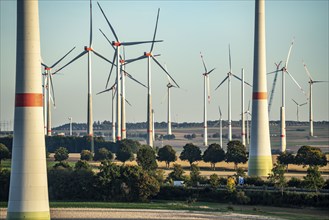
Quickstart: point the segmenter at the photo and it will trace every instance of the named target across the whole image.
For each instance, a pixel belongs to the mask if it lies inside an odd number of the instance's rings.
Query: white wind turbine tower
[[[280,70],[282,74],[282,105],[280,109],[281,121],[281,136],[280,134],[281,140],[281,147],[280,151],[283,152],[287,151],[286,150],[286,134],[285,115],[285,75],[288,74],[301,91],[305,94],[305,93],[301,87],[289,72],[288,69],[288,65],[289,59],[291,52],[292,47],[294,42],[294,39],[293,39],[289,49],[287,58],[285,64],[281,70]],[[277,71],[276,69],[275,71],[269,73],[267,74],[276,73]]]
[[[167,94],[168,98],[167,103],[167,135],[172,135],[171,124],[171,102],[170,89],[176,86],[174,86],[174,85],[170,83],[169,78],[168,80],[168,84],[166,85],[167,87]]]
[[[207,69],[204,61],[203,56],[200,51],[200,54],[201,58],[204,68],[205,72],[203,73],[204,79],[204,112],[203,116],[204,122],[204,146],[208,146],[208,141],[207,124],[207,100],[210,101],[210,95],[209,74],[215,70],[215,68],[214,68],[209,71]]]
[[[91,65],[91,52],[92,52],[99,57],[112,64],[112,62],[107,59],[103,56],[96,52],[92,47],[92,0],[90,0],[90,31],[89,46],[85,46],[83,52],[82,52],[69,62],[61,68],[54,73],[54,74],[58,72],[75,61],[80,58],[86,54],[88,54],[88,91],[87,112],[87,135],[91,137],[91,151],[94,152],[93,128],[93,122],[92,103],[92,99],[91,76],[92,72]]]
[[[219,119],[220,131],[219,136],[220,134],[220,145],[223,150],[222,134],[222,113],[220,107],[221,106],[218,106],[219,112]]]
[[[329,82],[327,81],[314,81],[305,63],[303,62],[304,67],[309,78],[309,95],[308,99],[309,105],[309,136],[312,137],[313,137],[314,133],[313,132],[313,102],[312,93],[313,85],[314,83]]]
[[[229,67],[230,69],[223,81],[217,86],[215,90],[217,90],[227,79],[228,81],[228,141],[231,141],[232,139],[232,132],[231,115],[231,76],[232,76],[241,81],[243,80],[241,79],[232,73],[231,61],[230,44],[229,46]],[[245,83],[251,87],[252,86],[248,83],[244,81],[244,83]]]
[[[43,63],[40,64],[44,67],[45,72],[44,77],[45,77],[44,86],[44,100],[45,100],[44,104],[44,108],[47,109],[47,113],[44,121],[45,121],[46,127],[46,132],[47,136],[51,136],[52,135],[51,126],[51,98],[54,100],[52,100],[55,107],[55,102],[54,89],[53,85],[52,78],[53,73],[51,73],[51,70],[59,63],[70,53],[76,48],[74,47],[61,58],[53,64],[54,65],[49,66]],[[53,95],[51,97],[51,90]],[[46,96],[46,92],[47,90],[47,94]]]
[[[297,103],[293,98],[292,101],[296,104],[297,110],[297,120],[299,123],[299,107],[303,106],[307,104],[307,102],[301,104]]]
[[[109,21],[99,3],[97,2],[98,5],[106,21],[110,28],[112,33],[114,36],[116,41],[113,41],[112,44],[115,48],[115,53],[113,59],[113,64],[116,60],[116,72],[117,88],[117,92],[118,94],[122,94],[121,76],[120,75],[121,71],[120,54],[120,47],[123,46],[128,46],[141,44],[148,43],[152,43],[152,48],[155,40],[151,41],[130,42],[120,42],[118,37],[115,32],[114,29]],[[117,120],[116,136],[117,134],[116,140],[119,141],[121,140],[122,136],[121,113],[121,107],[122,107],[120,95],[117,95],[117,105],[116,109],[117,115]],[[110,73],[107,81],[106,88],[107,86],[111,75],[111,71]],[[112,70],[114,63],[111,68],[111,70]],[[155,41],[158,42],[162,42],[160,41]]]
[[[241,83],[241,135],[242,143],[245,147],[246,145],[246,140],[245,135],[246,137],[245,130],[245,125],[244,108],[244,98],[245,94],[244,81],[244,70],[242,67],[241,74],[241,80],[242,78]]]
[[[149,52],[144,52],[144,54],[136,59],[132,59],[130,62],[136,61],[142,59],[147,58],[147,76],[148,82],[147,86],[148,90],[147,103],[147,144],[152,147],[153,147],[153,138],[152,132],[153,134],[152,106],[151,85],[151,57],[155,63],[166,73],[179,89],[178,85],[168,72],[159,62],[155,57],[157,56],[152,54],[155,42],[159,42],[160,41],[155,41],[159,17],[160,9],[158,9],[157,17],[156,21],[155,30],[154,32],[152,44]]]
[[[116,82],[113,86],[108,89],[107,89],[96,94],[96,95],[110,91],[112,91],[111,100],[112,106],[111,104],[112,108],[112,113],[111,111],[112,115],[112,142],[115,142],[116,141],[116,137],[115,134],[116,136],[115,125],[115,107],[114,103],[116,90]]]

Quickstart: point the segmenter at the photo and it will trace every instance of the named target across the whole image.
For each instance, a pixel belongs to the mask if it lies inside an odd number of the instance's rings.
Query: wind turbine
[[[289,72],[288,69],[288,64],[291,52],[292,47],[294,42],[294,40],[293,38],[291,45],[290,45],[286,61],[285,60],[285,64],[281,70],[280,70],[282,74],[282,105],[280,109],[281,121],[281,147],[280,151],[283,152],[287,151],[286,150],[286,134],[285,115],[285,75],[288,74],[293,81],[304,94],[305,94],[304,90],[301,87]],[[277,70],[274,71],[267,74],[276,73],[277,73]]]
[[[116,41],[113,41],[112,44],[115,48],[115,53],[113,59],[113,63],[116,61],[116,68],[117,90],[118,94],[121,94],[121,79],[120,75],[121,71],[120,54],[120,47],[123,46],[129,46],[147,43],[152,43],[152,47],[153,49],[154,42],[163,42],[161,41],[150,41],[129,42],[120,42],[118,37],[115,32],[114,29],[109,21],[99,3],[97,2],[98,5],[111,30],[111,31],[114,36]],[[117,113],[117,135],[116,140],[119,141],[121,140],[122,127],[121,122],[121,113],[120,115],[121,110],[121,106],[122,106],[120,97],[121,96],[117,95],[117,109],[116,107]],[[112,69],[114,65],[115,64],[113,64],[107,81],[106,87],[107,87],[111,74]]]
[[[299,107],[300,107],[307,104],[307,102],[301,104],[297,103],[293,98],[292,101],[296,104],[297,110],[297,120],[299,123]]]
[[[205,72],[203,73],[204,79],[204,116],[204,146],[208,146],[208,142],[207,125],[207,98],[209,103],[210,100],[209,79],[209,74],[215,70],[215,68],[214,68],[209,71],[207,70],[203,57],[202,53],[200,52],[201,59],[204,67]]]
[[[147,86],[148,90],[147,103],[147,144],[152,147],[153,147],[153,137],[152,133],[153,133],[152,110],[152,106],[151,85],[151,59],[166,73],[179,89],[178,85],[168,72],[159,62],[155,57],[157,56],[153,54],[154,43],[159,41],[155,41],[159,17],[160,9],[158,9],[157,17],[156,21],[155,30],[154,32],[152,44],[149,52],[143,52],[145,53],[141,56],[137,58],[131,60],[130,62],[135,61],[142,59],[147,58],[147,67],[148,65],[147,72],[147,76],[148,82]]]
[[[232,73],[231,61],[231,57],[230,46],[229,44],[229,71],[223,81],[217,86],[215,90],[217,90],[227,79],[228,81],[228,131],[228,141],[231,141],[232,139],[232,132],[231,115],[231,78],[232,76],[241,81],[243,80],[241,79]],[[252,87],[250,84],[244,81],[244,83],[245,83],[251,87]]]
[[[308,100],[309,104],[309,136],[312,137],[313,137],[313,102],[312,93],[313,85],[314,83],[329,82],[327,81],[314,81],[305,63],[303,62],[304,67],[309,78],[309,98],[308,96],[309,102]]]
[[[51,136],[52,135],[51,126],[51,106],[50,101],[51,103],[51,97],[52,97],[54,106],[55,106],[55,102],[54,89],[53,85],[52,78],[53,73],[51,73],[51,69],[52,69],[59,63],[70,53],[76,48],[74,46],[71,50],[66,53],[63,57],[56,61],[53,65],[49,66],[43,63],[40,64],[44,67],[45,72],[44,75],[45,79],[44,84],[44,100],[46,100],[47,101],[43,104],[47,103],[47,106],[43,106],[46,107],[47,111],[47,113],[46,115],[47,119],[45,120],[46,126],[46,130],[47,136]],[[51,96],[51,94],[50,90],[51,90],[53,95]],[[46,90],[47,92],[47,98],[46,95]]]
[[[220,115],[219,119],[220,129],[220,135],[219,133],[220,137],[220,145],[223,150],[222,134],[222,113],[220,107],[221,106],[218,106],[219,112],[219,117]]]
[[[112,64],[114,64],[113,63],[97,52],[92,48],[92,0],[90,0],[90,31],[89,46],[85,46],[83,51],[73,59],[61,68],[54,73],[54,74],[58,72],[75,61],[80,58],[86,54],[88,55],[88,91],[87,112],[87,133],[89,137],[90,135],[91,141],[91,151],[94,152],[93,128],[93,120],[92,115],[93,117],[92,108],[92,99],[91,76],[92,72],[91,65],[91,53],[93,53],[99,57]]]

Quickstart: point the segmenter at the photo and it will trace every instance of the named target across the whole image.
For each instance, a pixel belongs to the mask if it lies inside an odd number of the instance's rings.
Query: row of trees
[[[220,145],[213,143],[207,148],[203,154],[202,153],[199,147],[191,143],[185,145],[179,157],[181,160],[185,160],[189,162],[191,166],[194,162],[202,160],[211,164],[211,168],[215,171],[215,164],[222,161],[233,162],[236,168],[239,163],[246,163],[248,159],[246,149],[241,143],[240,141],[232,141],[228,143],[226,154]],[[124,163],[128,161],[134,160],[134,153],[137,153],[136,162],[146,169],[153,169],[156,165],[157,167],[156,160],[165,162],[168,169],[171,162],[175,162],[177,158],[176,152],[171,145],[166,145],[163,147],[156,150],[146,145],[140,146],[137,148],[132,149],[130,145],[125,142],[121,142],[117,151],[115,159]],[[105,148],[100,148],[96,151],[94,157],[89,150],[85,150],[81,151],[81,159],[89,161],[90,160],[100,161],[108,159],[114,159],[113,153]],[[65,161],[68,157],[68,150],[63,147],[59,147],[55,152],[54,156],[56,161]]]

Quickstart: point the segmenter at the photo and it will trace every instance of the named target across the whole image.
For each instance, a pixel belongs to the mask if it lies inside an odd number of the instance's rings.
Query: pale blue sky
[[[154,53],[160,53],[159,61],[166,64],[169,71],[182,89],[172,89],[172,111],[173,121],[202,122],[203,106],[203,68],[199,54],[201,50],[208,68],[217,68],[210,76],[212,101],[208,107],[208,120],[218,119],[218,105],[222,107],[223,117],[227,120],[227,82],[215,92],[214,89],[225,77],[228,70],[228,44],[231,44],[232,71],[240,77],[241,67],[245,68],[246,80],[252,84],[254,12],[254,1],[99,1],[121,41],[152,40],[157,10],[161,7],[157,38],[165,41],[155,45]],[[305,91],[308,91],[308,79],[302,64],[303,58],[315,80],[328,80],[328,25],[328,15],[329,5],[327,0],[323,1],[266,1],[267,71],[275,70],[274,62],[285,60],[292,38],[296,37],[289,64],[288,69]],[[62,65],[82,51],[89,41],[89,1],[39,1],[41,45],[42,58],[45,63],[51,65],[75,45],[76,49],[63,61]],[[54,76],[57,108],[53,110],[53,125],[57,126],[68,122],[67,118],[72,117],[75,122],[86,122],[87,86],[87,57],[84,57]],[[1,120],[12,120],[14,111],[15,73],[16,1],[1,0],[0,4],[1,82]],[[108,64],[93,56],[92,61],[93,76],[92,80],[94,120],[111,120],[110,94],[94,95],[104,88],[109,68]],[[128,80],[126,95],[132,107],[127,106],[127,122],[138,122],[146,120],[146,89]],[[163,72],[152,62],[152,81],[153,103],[156,121],[166,121],[166,103],[165,97],[167,79]],[[101,28],[110,39],[114,39],[95,1],[93,1],[93,48],[110,59],[113,55],[113,50],[97,29]],[[328,111],[328,83],[314,85],[314,121],[329,120]],[[296,120],[296,106],[291,100],[292,98],[301,103],[305,102],[306,98],[287,76],[286,85],[286,120]],[[232,80],[233,101],[232,119],[240,120],[240,81]],[[146,60],[127,66],[127,71],[146,84]],[[279,75],[270,120],[279,120],[279,108],[281,104],[281,78]],[[127,59],[139,56],[145,51],[149,50],[149,45],[126,48]],[[300,109],[300,120],[308,120],[308,107],[303,105]],[[246,88],[245,109],[251,96],[251,89]],[[268,91],[272,88],[273,75],[268,77]]]

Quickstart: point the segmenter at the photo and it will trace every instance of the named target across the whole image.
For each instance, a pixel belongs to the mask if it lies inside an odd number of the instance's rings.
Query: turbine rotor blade
[[[229,64],[230,72],[232,72],[231,61],[231,56],[230,47],[230,43],[229,45]]]
[[[53,68],[54,67],[67,56],[67,55],[73,51],[76,47],[73,47],[70,51],[66,53],[63,57],[53,64],[50,68]]]
[[[92,45],[92,0],[90,0],[90,39],[89,46],[91,49]]]
[[[320,81],[316,80],[318,81],[313,81],[311,82],[316,83],[327,82],[329,81]]]
[[[158,10],[157,16],[155,29],[154,33],[153,40],[150,51],[150,54],[153,50],[154,44],[156,36],[157,29],[159,17],[160,9],[159,7]]]
[[[204,61],[202,53],[200,51],[200,54],[202,61],[205,71],[206,74],[208,72]]]
[[[291,52],[293,44],[294,44],[294,37],[293,39],[289,48],[289,49],[286,61],[285,66],[286,69],[288,66],[288,64]]]
[[[109,87],[108,86],[108,85],[110,78],[113,68],[114,64],[116,60],[117,54],[118,51],[116,49],[115,51],[112,63],[110,71],[106,84],[105,88]]]
[[[126,99],[125,100],[125,101],[128,105],[132,107],[131,103]]]
[[[170,78],[176,85],[179,89],[180,88],[178,84],[176,82],[166,70],[157,60],[152,54],[151,56],[152,58],[158,65]]]
[[[97,3],[101,11],[109,26],[117,42],[119,42],[119,40],[111,24],[107,18],[103,10],[98,2]]]
[[[48,66],[46,64],[42,63],[41,64],[44,68],[48,68]]]
[[[125,60],[125,65],[136,61],[139,60],[147,58],[148,57],[143,55],[141,56],[136,58]]]
[[[112,47],[115,51],[116,50],[112,43],[104,33],[101,29],[99,29],[102,34],[106,39]]]
[[[218,106],[220,116],[221,118],[222,114],[220,106]]]
[[[207,71],[207,75],[208,75],[216,69],[217,68],[214,68],[208,72]]]
[[[52,98],[54,107],[56,107],[55,98],[54,85],[53,87],[52,75],[51,74],[49,75],[50,79],[50,86],[47,87],[52,87],[47,89],[51,89],[52,94]]]
[[[150,43],[159,42],[163,42],[163,40],[159,40],[155,41],[144,41],[130,42],[122,42],[121,45],[125,46],[129,46],[141,44]]]
[[[132,79],[132,80],[146,88],[148,87],[133,77],[131,76],[133,75],[131,75],[127,72],[124,70],[124,72],[128,77],[128,78]]]
[[[113,85],[113,86],[109,88],[97,93],[96,95],[100,95],[99,94],[107,92],[113,89],[113,87],[114,89],[116,84]]]
[[[300,105],[293,99],[292,100],[296,105]]]
[[[299,88],[305,96],[307,96],[305,92],[302,88],[290,73],[286,70],[287,73],[291,78],[294,82]]]
[[[308,104],[307,103],[307,102],[300,105],[301,106]]]
[[[54,72],[53,75],[60,71],[60,70],[64,69],[64,68],[72,63],[87,53],[88,53],[88,51],[84,51],[82,52],[69,62],[65,65],[59,69]]]
[[[237,76],[233,74],[232,75],[232,76],[241,81],[243,80]],[[250,86],[251,87],[253,86],[251,85],[245,81],[244,82],[244,83]]]
[[[229,76],[226,76],[222,82],[217,86],[215,90],[216,90],[227,80]]]
[[[104,60],[113,65],[116,66],[116,64],[115,64],[100,54],[94,50],[92,50],[93,53]]]

